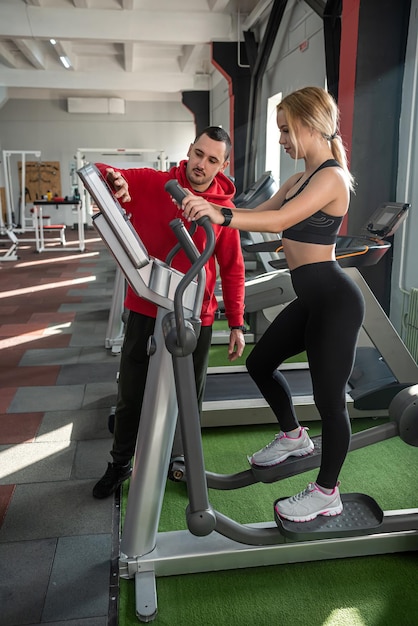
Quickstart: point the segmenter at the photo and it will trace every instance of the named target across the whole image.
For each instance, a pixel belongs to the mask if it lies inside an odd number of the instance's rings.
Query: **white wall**
[[[261,85],[261,106],[257,113],[256,132],[258,132],[256,174],[258,178],[265,170],[265,161],[266,143],[265,130],[267,123],[267,108],[268,98],[280,92],[284,95],[296,89],[309,85],[325,86],[326,77],[322,19],[305,3],[297,0],[289,0],[269,60],[266,72]],[[301,164],[293,161],[289,158],[281,158],[280,163],[280,178],[282,182],[295,172],[295,167],[301,168]],[[307,48],[302,52],[299,47],[303,42],[307,42]]]
[[[412,0],[407,49],[407,56],[402,96],[402,107],[400,123],[399,164],[398,174],[397,202],[409,202],[411,206],[406,223],[395,235],[392,277],[391,308],[391,319],[400,334],[404,335],[403,321],[409,305],[409,295],[411,288],[418,288],[418,182],[416,174],[418,167],[418,101],[417,92],[418,70],[418,0]]]
[[[216,72],[215,77],[210,95],[210,124],[212,125],[221,126],[231,137],[231,127],[232,121],[230,118],[230,109],[229,86],[227,80],[218,72]],[[228,167],[225,171],[225,175],[230,175],[230,168]]]
[[[26,100],[9,100],[0,110],[0,150],[41,150],[41,161],[60,161],[62,193],[67,196],[71,191],[70,171],[77,148],[144,148],[164,150],[170,162],[177,162],[186,157],[187,150],[195,135],[195,125],[190,111],[179,102],[126,102],[126,115],[70,114],[66,112],[66,101]],[[96,155],[91,160],[106,162],[110,157]],[[18,195],[17,187],[18,183],[16,171],[14,183],[14,198]]]
[[[226,132],[231,133],[230,107],[229,86],[227,81],[220,73],[216,73],[216,77],[213,83],[212,89],[210,93],[210,121],[211,125],[217,125],[222,126]]]

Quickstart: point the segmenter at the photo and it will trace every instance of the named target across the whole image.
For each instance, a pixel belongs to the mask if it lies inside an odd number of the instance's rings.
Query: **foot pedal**
[[[274,509],[275,521],[282,535],[295,541],[304,541],[333,538],[366,535],[376,533],[383,521],[384,513],[375,500],[369,496],[359,493],[340,494],[344,509],[341,514],[331,517],[320,515],[310,522],[294,522],[281,518]]]
[[[311,437],[311,439],[314,444],[314,450],[305,456],[301,457],[291,456],[281,463],[269,467],[252,464],[251,467],[252,472],[258,482],[267,483],[272,483],[298,474],[319,467],[321,458],[322,446],[322,436]]]

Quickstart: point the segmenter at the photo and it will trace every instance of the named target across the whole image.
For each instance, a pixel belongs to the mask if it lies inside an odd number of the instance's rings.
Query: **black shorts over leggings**
[[[353,367],[358,334],[364,317],[364,300],[359,288],[334,260],[304,265],[291,272],[292,283],[297,296],[277,317],[271,324],[248,357],[246,364],[249,372],[276,416],[282,431],[286,432],[295,429],[298,425],[288,384],[284,376],[275,369],[288,358],[306,350],[312,380],[314,400],[322,421],[322,459],[317,481],[323,487],[332,488],[336,485],[339,473],[349,448],[351,432],[345,397],[347,383]]]

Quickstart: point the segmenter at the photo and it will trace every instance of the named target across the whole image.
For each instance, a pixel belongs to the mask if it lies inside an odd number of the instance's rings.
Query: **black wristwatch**
[[[247,331],[247,329],[244,325],[240,325],[238,326],[229,326],[230,330],[241,330],[243,333],[244,335]]]
[[[221,212],[224,217],[224,222],[220,225],[225,226],[229,226],[233,216],[232,210],[229,208],[221,208]]]

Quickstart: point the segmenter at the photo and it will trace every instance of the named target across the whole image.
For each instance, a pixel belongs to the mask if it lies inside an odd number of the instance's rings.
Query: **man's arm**
[[[231,332],[228,348],[228,360],[234,361],[244,354],[245,340],[242,328],[244,323],[245,275],[245,270],[239,234],[239,232],[227,229],[223,229],[219,236],[216,248],[216,256],[219,266],[222,288],[223,298],[225,306],[225,312]]]

